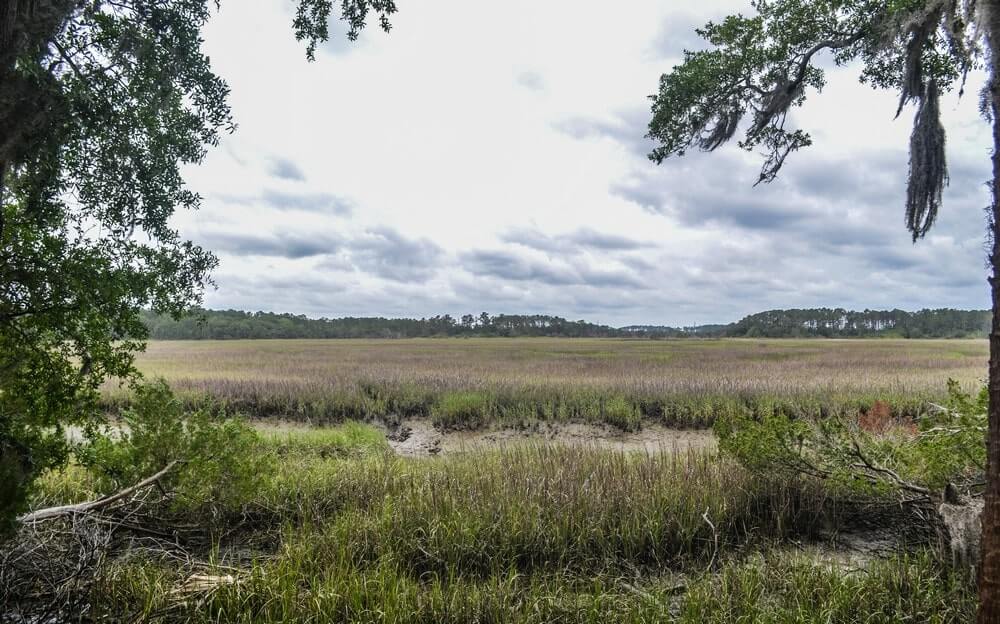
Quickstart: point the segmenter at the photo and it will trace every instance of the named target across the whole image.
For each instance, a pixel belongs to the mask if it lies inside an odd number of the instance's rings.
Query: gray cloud
[[[322,192],[306,193],[294,193],[265,188],[261,195],[262,201],[271,207],[280,210],[296,209],[300,210],[344,216],[350,215],[354,209],[354,203],[349,199],[329,193]]]
[[[622,236],[600,232],[587,228],[583,228],[567,236],[566,239],[572,243],[579,246],[610,251],[626,251],[654,247],[652,243],[632,239]]]
[[[230,232],[209,232],[199,237],[199,243],[212,250],[224,252],[238,256],[268,256],[298,259],[334,253],[343,243],[338,237],[325,234],[304,235],[281,232],[261,235]]]
[[[304,182],[306,178],[305,174],[297,164],[290,160],[284,158],[276,157],[270,160],[268,168],[269,173],[274,176],[286,180]]]
[[[579,263],[568,264],[561,262],[543,261],[507,250],[476,250],[460,255],[461,267],[474,274],[519,282],[535,282],[552,286],[582,286],[598,288],[647,288],[646,284],[628,271],[616,269],[594,268],[587,264]]]
[[[644,160],[656,144],[646,138],[650,116],[649,109],[643,106],[620,110],[608,119],[602,119],[583,117],[572,117],[561,120],[552,125],[556,131],[580,140],[597,139],[609,139],[621,144],[632,154]]]
[[[582,228],[571,233],[555,235],[548,235],[536,229],[522,228],[515,228],[501,235],[501,240],[541,251],[574,254],[588,249],[608,251],[628,251],[654,247],[653,243],[633,239],[623,236],[601,232],[588,228]]]
[[[503,251],[483,251],[467,252],[460,257],[462,267],[475,274],[517,281],[536,281],[551,285],[568,285],[580,282],[579,278],[570,271],[556,267],[549,263],[525,258],[511,252]]]
[[[362,236],[348,243],[351,260],[359,269],[386,279],[404,282],[414,281],[418,282],[428,280],[441,266],[444,252],[437,244],[425,238],[415,239],[407,238],[392,228],[381,227],[369,230]]]
[[[634,289],[644,289],[650,286],[629,272],[624,270],[581,268],[580,273],[582,283],[588,286],[602,288],[614,288],[618,289],[626,287]]]
[[[824,156],[818,149],[798,153],[775,183],[753,187],[757,164],[731,148],[710,155],[692,154],[657,167],[650,164],[636,165],[628,178],[611,187],[611,192],[654,214],[662,214],[695,231],[716,231],[721,243],[714,253],[664,259],[664,266],[680,269],[671,275],[690,293],[717,293],[734,308],[746,313],[757,309],[797,306],[894,307],[983,306],[968,298],[983,282],[981,238],[983,225],[978,208],[986,203],[986,195],[977,180],[985,179],[987,162],[970,164],[959,155],[952,164],[952,186],[948,189],[938,225],[926,239],[913,244],[903,225],[906,161],[904,151],[873,152],[853,159]]]

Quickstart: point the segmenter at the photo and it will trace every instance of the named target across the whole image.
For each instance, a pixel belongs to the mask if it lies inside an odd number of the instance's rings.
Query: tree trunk
[[[981,558],[979,573],[979,611],[977,620],[979,624],[1000,624],[1000,83],[1000,25],[1000,0],[987,0],[988,22],[985,26],[991,54],[992,66],[989,87],[990,106],[992,114],[994,148],[992,156],[993,178],[991,184],[992,193],[989,226],[991,241],[990,263],[992,271],[989,280],[992,298],[992,322],[990,336],[988,437],[987,442],[987,480],[982,521]]]
[[[49,45],[61,30],[80,0],[0,0],[0,161],[6,161],[9,167],[16,165],[24,155],[25,146],[30,145],[33,133],[46,124],[51,108],[61,102],[59,89],[51,72],[43,70],[41,75],[15,71],[15,60],[22,56],[34,57],[45,56]]]
[[[0,158],[0,247],[1,249],[4,243],[4,238],[6,221],[5,204],[6,200],[5,193],[5,185],[7,169],[7,163]]]

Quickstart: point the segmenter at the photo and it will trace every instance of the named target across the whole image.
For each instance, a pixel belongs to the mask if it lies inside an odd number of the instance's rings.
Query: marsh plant
[[[925,412],[929,402],[942,402],[947,397],[941,380],[952,377],[967,391],[978,387],[986,364],[986,347],[981,341],[919,341],[863,340],[824,342],[797,340],[704,340],[668,341],[583,339],[446,339],[438,340],[356,341],[312,340],[153,342],[138,364],[147,375],[165,377],[189,409],[220,405],[229,412],[253,418],[330,424],[350,420],[392,420],[431,417],[440,428],[468,429],[492,426],[519,426],[537,421],[602,423],[630,431],[649,421],[670,426],[707,428],[717,419],[749,412],[760,414],[775,412],[796,416],[850,415],[868,411],[877,401],[888,405],[894,414],[915,419]],[[113,412],[129,403],[128,389],[109,385],[104,388],[104,405]]]

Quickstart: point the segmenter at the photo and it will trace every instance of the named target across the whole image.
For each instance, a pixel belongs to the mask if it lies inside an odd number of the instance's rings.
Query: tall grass
[[[808,484],[752,479],[734,465],[704,452],[648,455],[598,452],[587,448],[515,447],[480,455],[448,457],[437,461],[373,459],[349,472],[327,474],[322,489],[309,485],[309,494],[289,483],[278,483],[266,505],[277,510],[293,504],[302,511],[317,503],[321,506],[304,520],[318,529],[304,541],[286,540],[286,548],[300,550],[295,559],[320,570],[328,560],[346,557],[360,567],[388,560],[398,562],[413,574],[486,576],[498,569],[527,573],[539,570],[573,570],[581,573],[637,567],[676,567],[691,561],[707,561],[722,551],[756,542],[812,533],[834,519],[822,492]]]
[[[577,447],[519,445],[484,453],[454,455],[430,460],[399,458],[372,441],[367,427],[353,425],[333,434],[273,435],[262,451],[277,456],[257,489],[240,500],[217,501],[211,511],[214,525],[227,535],[271,533],[304,569],[320,572],[329,560],[346,557],[361,568],[390,559],[414,574],[487,576],[499,569],[527,573],[539,571],[574,571],[582,574],[643,568],[659,569],[708,562],[723,552],[794,536],[808,536],[837,522],[837,511],[820,487],[813,483],[755,477],[711,452],[624,453]],[[42,478],[38,500],[53,504],[81,498],[81,492],[91,494],[92,481],[77,467]],[[192,518],[177,517],[185,511],[172,506],[174,521],[198,524],[205,507],[191,507]],[[356,446],[344,446],[344,438],[353,436]]]
[[[330,559],[322,572],[301,570],[293,557],[255,564],[249,572],[206,592],[178,596],[176,589],[183,579],[171,569],[144,563],[116,567],[103,579],[96,613],[138,613],[140,620],[162,618],[176,621],[262,623],[276,622],[511,623],[594,622],[704,624],[894,624],[900,622],[955,624],[973,621],[976,601],[971,578],[942,567],[926,554],[899,556],[872,563],[867,570],[852,572],[781,553],[745,562],[733,558],[716,575],[699,571],[688,577],[576,577],[570,574],[526,575],[500,571],[486,578],[432,575],[417,579],[391,561],[360,570],[348,559]]]
[[[974,596],[970,580],[921,554],[873,563],[867,571],[852,571],[818,564],[788,550],[771,551],[789,539],[803,540],[838,525],[841,509],[817,483],[753,476],[719,455],[705,451],[666,453],[618,453],[583,447],[523,446],[419,460],[390,455],[377,429],[353,423],[333,430],[304,432],[265,431],[262,450],[279,458],[259,489],[242,500],[221,503],[211,512],[225,539],[206,551],[178,557],[170,549],[127,551],[105,562],[90,601],[94,618],[188,622],[678,622],[706,624],[729,622],[963,622],[973,610]],[[78,467],[44,477],[40,501],[77,500],[94,485]],[[208,563],[191,569],[185,556],[191,555]],[[173,521],[197,525],[199,517],[173,517]]]
[[[138,363],[145,374],[164,376],[193,407],[211,404],[253,417],[331,423],[347,420],[431,417],[441,427],[470,428],[492,425],[516,426],[537,421],[585,421],[632,429],[647,421],[682,427],[709,427],[720,415],[771,410],[800,415],[865,411],[878,400],[891,406],[897,415],[912,416],[944,396],[946,379],[955,377],[971,391],[985,373],[986,347],[985,341],[799,340],[638,341],[586,339],[444,339],[387,341],[310,341],[306,340],[153,342]],[[109,385],[104,393],[110,409],[129,399],[121,389]]]

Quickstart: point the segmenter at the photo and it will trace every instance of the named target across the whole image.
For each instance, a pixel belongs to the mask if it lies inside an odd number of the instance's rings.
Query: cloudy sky
[[[217,289],[206,294],[207,307],[295,312],[316,316],[421,316],[448,313],[546,313],[619,325],[727,322],[763,309],[824,306],[855,308],[988,307],[983,246],[989,155],[987,126],[977,117],[976,94],[982,77],[974,76],[963,100],[952,94],[944,101],[951,175],[945,206],[933,233],[914,246],[904,228],[902,204],[911,109],[894,121],[896,97],[857,84],[857,67],[832,70],[824,93],[813,96],[793,120],[814,135],[815,145],[792,159],[777,183],[753,189],[761,159],[732,148],[655,165],[647,159],[648,97],[685,48],[699,45],[692,28],[710,19],[748,8],[748,0],[706,0],[676,3],[640,0],[617,4],[563,0],[470,3],[459,0],[402,0],[390,35],[372,29],[353,45],[339,31],[310,64],[291,34],[291,0],[227,2],[206,31],[206,46],[217,71],[229,81],[238,130],[186,176],[205,199],[202,211],[177,217],[182,232],[218,253]]]

